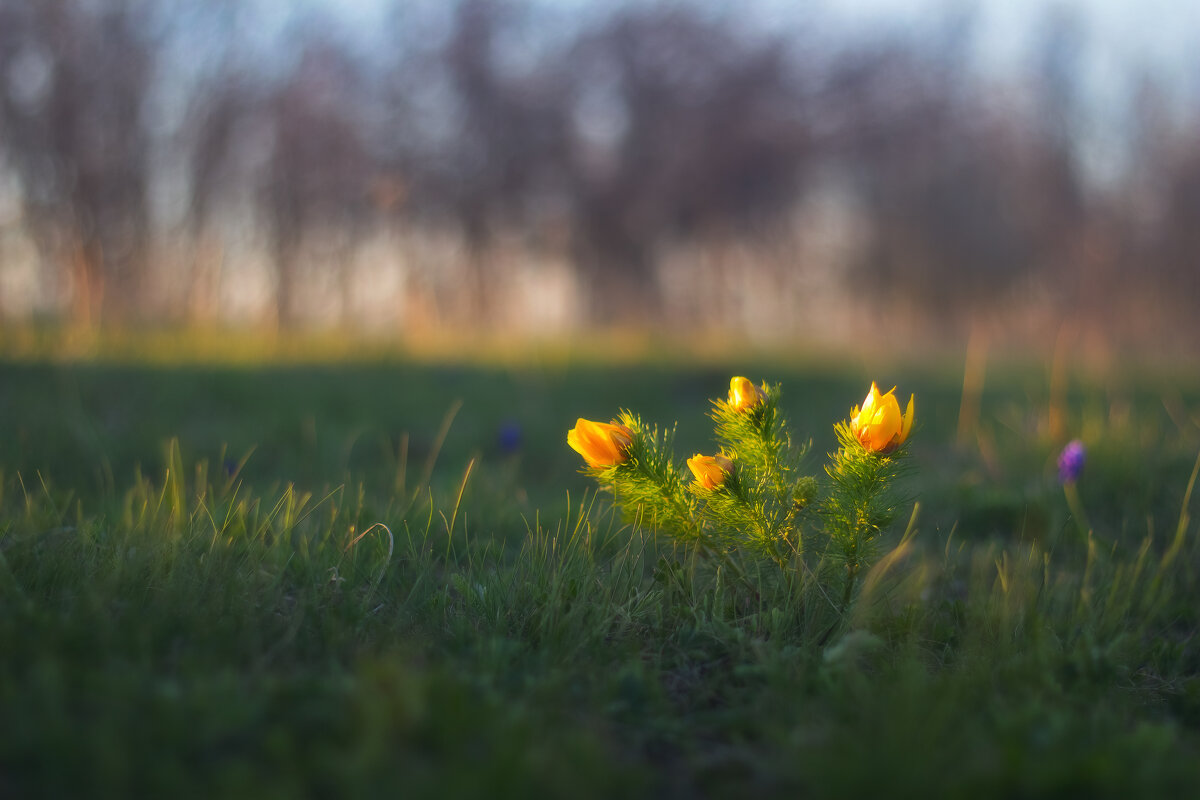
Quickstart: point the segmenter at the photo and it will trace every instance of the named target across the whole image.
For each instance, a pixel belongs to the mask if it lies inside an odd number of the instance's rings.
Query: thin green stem
[[[848,570],[847,579],[841,602],[841,613],[844,615],[848,609],[851,600],[854,587],[859,570],[859,564],[856,562],[848,566]]]
[[[1075,483],[1070,481],[1063,486],[1066,499],[1076,524],[1082,536],[1086,539],[1094,530],[1089,522]]]

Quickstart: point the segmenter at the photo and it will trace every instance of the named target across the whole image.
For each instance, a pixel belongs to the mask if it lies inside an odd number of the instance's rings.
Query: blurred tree
[[[793,83],[784,42],[768,37],[754,38],[725,18],[707,16],[694,6],[668,5],[642,10],[626,6],[595,33],[585,32],[569,55],[577,104],[598,86],[609,94],[599,112],[610,117],[590,123],[609,130],[606,141],[579,129],[571,170],[576,217],[576,260],[592,295],[594,317],[599,321],[654,318],[662,309],[654,267],[655,251],[663,242],[712,232],[736,234],[785,213],[798,194],[810,142],[801,97]]]
[[[1164,206],[1156,242],[1149,255],[1149,262],[1158,266],[1163,296],[1168,301],[1163,305],[1177,312],[1171,315],[1190,322],[1192,332],[1199,327],[1195,312],[1196,300],[1200,295],[1200,136],[1193,134],[1171,152],[1170,164],[1163,182],[1165,190]]]
[[[0,95],[1,144],[20,177],[27,224],[41,250],[44,265],[68,264],[72,317],[77,324],[92,325],[104,317],[114,320],[128,319],[138,311],[145,278],[149,221],[147,190],[150,148],[142,109],[154,68],[155,43],[146,25],[146,2],[119,0],[99,4],[75,0],[38,3],[0,0],[0,73],[9,77],[8,91]]]
[[[490,0],[462,0],[456,8],[453,29],[442,55],[458,113],[457,136],[452,139],[455,152],[445,193],[465,238],[470,282],[464,289],[471,294],[469,308],[476,321],[486,318],[499,270],[489,263],[489,250],[498,229],[530,230],[537,227],[536,206],[545,193],[554,193],[561,187],[562,171],[568,152],[564,64],[543,63],[520,74],[507,74],[500,66],[499,39],[505,32],[529,33],[529,8]],[[510,47],[523,47],[518,36]]]
[[[833,120],[832,149],[854,174],[871,232],[870,243],[855,271],[855,284],[885,307],[905,306],[935,330],[954,331],[978,315],[1004,306],[1007,290],[1031,271],[1062,267],[1083,212],[1075,163],[1047,124],[1045,109],[1037,105],[1032,115],[972,91],[959,47],[920,55],[907,45],[873,43],[871,47],[843,57],[831,72],[826,94],[838,107]],[[1061,81],[1057,90],[1069,91]]]
[[[271,96],[264,110],[273,133],[263,198],[270,245],[275,265],[277,322],[287,328],[299,322],[296,296],[300,253],[306,234],[313,234],[329,242],[336,239],[344,243],[354,240],[370,207],[370,180],[373,172],[361,140],[361,111],[365,106],[358,71],[342,50],[315,32],[301,41],[299,62],[276,93]],[[332,270],[345,269],[347,258],[336,258],[325,267]]]
[[[175,90],[186,100],[170,151],[185,175],[186,202],[176,246],[189,249],[181,279],[186,283],[185,310],[176,310],[192,324],[211,325],[219,319],[221,269],[229,234],[221,230],[221,211],[239,207],[239,190],[245,194],[253,173],[247,151],[253,152],[254,119],[266,93],[254,77],[255,67],[240,39],[246,30],[254,29],[245,5],[233,0],[177,0],[170,15],[172,44],[181,52],[180,60],[186,62],[188,79]]]

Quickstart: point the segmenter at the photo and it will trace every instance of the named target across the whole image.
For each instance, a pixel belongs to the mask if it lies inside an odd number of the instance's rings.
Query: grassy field
[[[671,357],[664,351],[617,359],[551,356],[431,360],[382,351],[365,358],[171,357],[147,345],[81,359],[22,352],[0,360],[0,796],[517,796],[973,796],[1175,796],[1200,782],[1200,553],[1189,483],[1200,446],[1200,382],[1195,373],[1124,369],[1052,376],[1044,364],[1000,364],[988,370],[977,414],[964,402],[960,362],[887,364],[858,359]],[[813,439],[809,470],[817,474],[834,441],[832,427],[876,380],[918,395],[912,471],[904,487],[921,505],[915,538],[901,546],[899,524],[845,616],[815,580],[766,578],[752,598],[648,532],[621,524],[604,496],[596,496],[564,438],[577,416],[605,420],[627,407],[660,424],[678,420],[678,455],[711,450],[708,401],[724,394],[731,373],[782,383],[794,432]],[[1071,511],[1054,474],[1059,448],[1079,436],[1090,449],[1078,492],[1093,535]]]

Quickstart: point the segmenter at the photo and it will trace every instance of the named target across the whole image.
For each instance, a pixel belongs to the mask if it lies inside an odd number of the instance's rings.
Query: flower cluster
[[[847,595],[874,542],[890,522],[897,504],[889,489],[899,470],[914,419],[914,397],[902,414],[894,389],[882,395],[874,382],[862,404],[853,408],[847,421],[835,425],[840,447],[830,457],[824,484],[799,469],[807,447],[794,445],[779,404],[782,389],[739,376],[731,379],[727,396],[713,401],[711,413],[718,447],[715,453],[692,455],[683,471],[671,451],[672,430],[659,431],[628,411],[607,423],[580,419],[567,435],[567,443],[583,457],[588,473],[613,495],[629,520],[647,525],[744,577],[748,560],[765,559],[785,569],[804,559],[812,538],[824,543],[817,556],[831,556],[846,567]]]

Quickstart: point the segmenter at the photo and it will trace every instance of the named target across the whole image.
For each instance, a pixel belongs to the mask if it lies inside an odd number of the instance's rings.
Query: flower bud
[[[853,434],[866,449],[879,454],[889,454],[906,440],[911,429],[914,416],[914,396],[910,395],[906,412],[902,415],[897,401],[894,395],[895,387],[883,396],[879,393],[877,385],[873,382],[869,393],[863,403],[861,409],[857,406],[851,412],[850,427]]]
[[[728,400],[728,404],[736,412],[747,412],[757,407],[766,401],[766,395],[764,391],[755,385],[747,378],[739,376],[731,379]]]
[[[721,486],[732,472],[733,468],[732,460],[722,455],[710,456],[698,454],[687,460],[687,465],[695,477],[694,485],[707,490],[713,490]]]
[[[633,433],[628,427],[615,423],[604,423],[591,421],[579,418],[574,429],[567,432],[567,444],[582,455],[589,466],[596,468],[622,463],[628,459],[628,452],[633,440]]]

